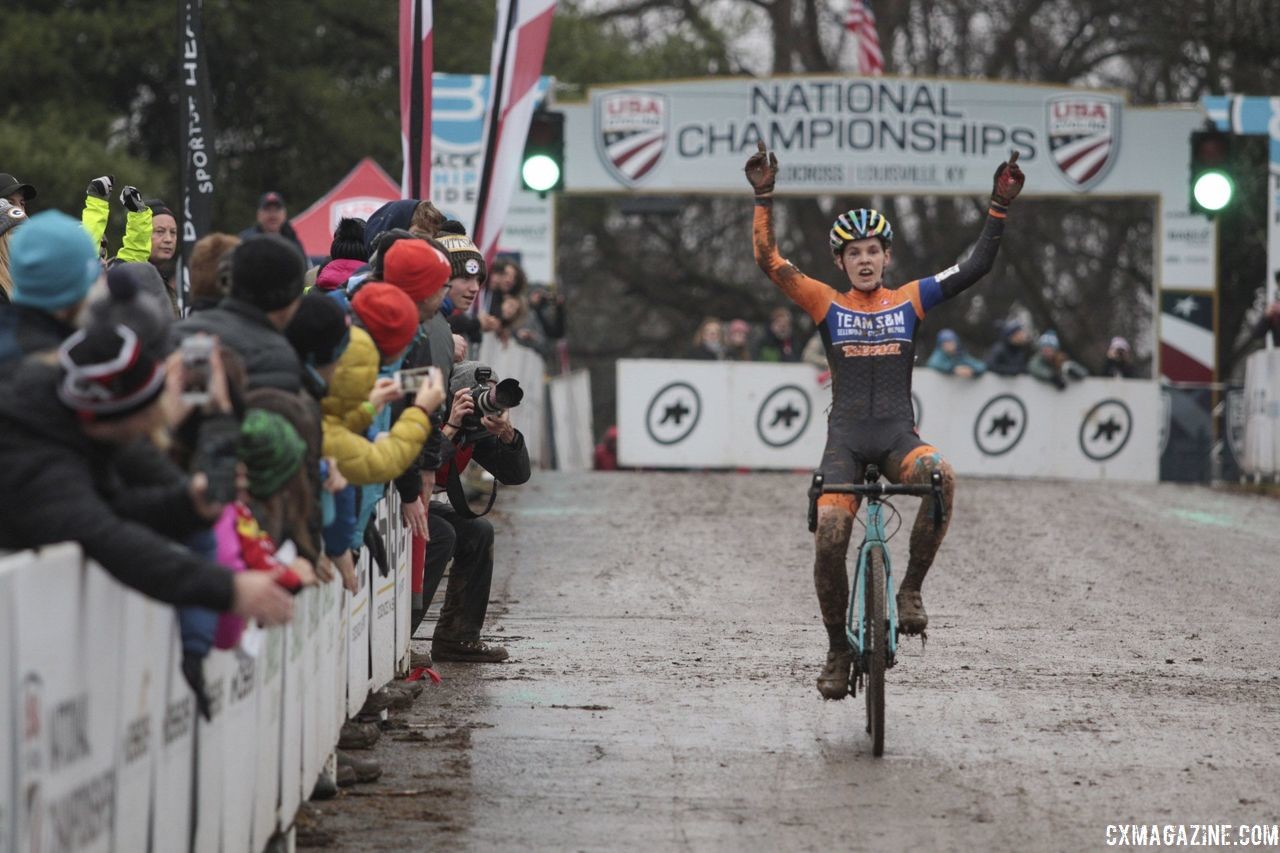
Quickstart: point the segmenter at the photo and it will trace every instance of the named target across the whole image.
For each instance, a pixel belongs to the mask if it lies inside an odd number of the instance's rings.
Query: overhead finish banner
[[[991,191],[994,168],[1014,150],[1027,177],[1027,196],[1157,197],[1162,231],[1160,273],[1161,285],[1210,290],[1213,281],[1214,235],[1203,219],[1187,213],[1188,135],[1203,122],[1204,114],[1195,108],[1129,108],[1122,93],[1018,84],[902,78],[821,77],[815,76],[638,84],[593,90],[587,104],[561,105],[566,115],[566,187],[568,192],[704,193],[731,194],[748,192],[741,166],[761,141],[779,156],[778,194],[870,194],[984,195]]]
[[[202,32],[202,0],[179,0],[179,9],[181,72],[179,93],[181,145],[183,160],[181,197],[182,257],[190,259],[196,240],[209,232],[212,214],[212,198],[214,190],[214,131],[207,61]],[[178,288],[185,307],[186,286]]]

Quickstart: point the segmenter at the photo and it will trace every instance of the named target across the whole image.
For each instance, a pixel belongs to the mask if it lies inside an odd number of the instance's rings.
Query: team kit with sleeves
[[[996,171],[988,215],[973,251],[963,262],[935,274],[892,289],[884,285],[883,272],[891,264],[892,227],[880,212],[867,209],[852,210],[838,217],[829,235],[835,263],[852,285],[846,292],[810,277],[781,256],[776,245],[772,204],[778,161],[761,143],[744,168],[754,192],[753,247],[758,265],[784,294],[808,313],[819,329],[831,370],[833,399],[821,469],[825,483],[860,483],[866,466],[873,463],[893,482],[928,485],[935,470],[942,476],[945,519],[951,519],[955,474],[937,449],[920,438],[915,428],[911,392],[916,336],[927,311],[972,286],[991,269],[999,247],[1009,206],[1025,182],[1015,154]],[[846,558],[857,501],[853,495],[831,494],[819,497],[814,581],[830,643],[826,663],[817,685],[823,698],[840,699],[847,694],[852,657],[844,622],[849,593]],[[928,624],[920,589],[946,531],[946,524],[934,527],[931,497],[923,500],[911,533],[908,569],[896,596],[902,632],[921,635]]]

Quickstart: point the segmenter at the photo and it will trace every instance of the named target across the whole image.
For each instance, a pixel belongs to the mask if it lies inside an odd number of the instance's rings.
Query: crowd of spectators
[[[279,192],[262,195],[256,225],[239,235],[209,234],[194,245],[185,307],[177,288],[176,221],[168,207],[128,186],[117,196],[128,216],[119,254],[106,257],[104,231],[114,194],[111,175],[90,180],[80,220],[54,210],[27,215],[34,187],[0,174],[0,502],[0,549],[29,549],[70,540],[125,585],[179,609],[185,675],[204,709],[203,660],[212,648],[236,647],[246,620],[276,626],[292,619],[292,595],[310,584],[339,583],[358,592],[357,555],[367,548],[377,572],[389,571],[372,514],[387,488],[396,488],[424,577],[414,584],[413,631],[423,623],[448,566],[452,566],[429,643],[414,642],[411,664],[421,670],[440,660],[482,664],[507,659],[507,649],[482,640],[494,563],[494,528],[452,488],[472,462],[506,485],[521,485],[531,477],[528,451],[507,410],[476,405],[497,384],[471,356],[476,328],[539,349],[564,334],[563,300],[555,293],[529,289],[518,266],[504,261],[490,271],[463,227],[423,201],[390,202],[365,221],[345,219],[337,228],[328,258],[312,270],[291,231]],[[399,680],[376,694],[342,731],[338,783],[376,779],[378,767],[349,753],[377,742],[381,712],[413,702],[422,682]]]
[[[747,361],[781,363],[797,363],[802,361],[806,337],[797,333],[791,311],[780,306],[770,313],[768,321],[755,328],[745,319],[734,319],[726,325],[717,317],[704,317],[683,357],[699,360]]]

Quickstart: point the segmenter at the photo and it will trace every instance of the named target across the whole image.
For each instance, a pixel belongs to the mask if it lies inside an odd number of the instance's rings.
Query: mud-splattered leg
[[[941,526],[935,527],[933,519],[933,496],[923,498],[912,529],[907,570],[899,586],[896,598],[898,610],[899,628],[906,634],[922,634],[927,626],[928,618],[922,601],[922,585],[948,528],[953,510],[955,481],[953,469],[934,448],[926,446],[916,449],[906,457],[900,469],[901,482],[913,484],[929,484],[934,470],[941,474],[945,519]]]
[[[849,585],[846,561],[853,520],[853,503],[843,499],[835,506],[827,497],[819,505],[815,547],[814,579],[823,621],[829,637],[829,648],[825,666],[817,681],[818,691],[826,699],[841,699],[847,694],[852,655],[845,630],[845,624],[849,593]]]

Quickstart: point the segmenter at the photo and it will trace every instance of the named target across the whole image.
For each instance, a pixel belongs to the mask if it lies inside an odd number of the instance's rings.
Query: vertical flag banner
[[[431,141],[433,42],[432,0],[399,0],[400,103],[402,148],[404,163],[401,186],[402,198],[428,198],[431,170]]]
[[[880,46],[875,16],[867,3],[862,0],[851,0],[848,14],[845,23],[845,29],[853,36],[856,54],[858,73],[866,75],[880,75],[884,70],[884,61]]]
[[[179,265],[179,279],[177,286],[181,308],[186,309],[187,295],[185,261],[190,258],[195,242],[210,230],[214,187],[214,129],[207,61],[202,32],[202,0],[179,0],[180,54],[181,58],[180,91],[180,128],[183,163],[181,178],[181,240],[183,261]]]
[[[491,84],[487,110],[477,211],[471,235],[487,262],[491,262],[518,183],[522,156],[538,91],[540,76],[557,0],[497,0],[497,22],[490,74]]]

